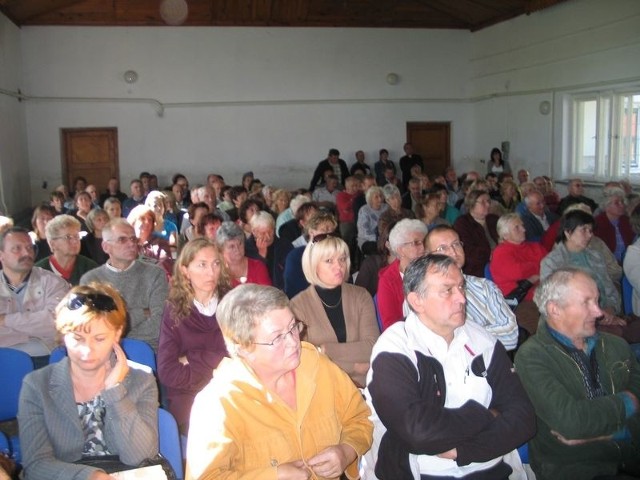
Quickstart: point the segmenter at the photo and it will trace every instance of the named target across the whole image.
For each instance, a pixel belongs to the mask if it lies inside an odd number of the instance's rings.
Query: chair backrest
[[[180,438],[177,424],[171,413],[161,408],[158,411],[159,451],[169,462],[173,468],[178,480],[182,480],[184,476]]]
[[[151,346],[145,342],[141,340],[129,338],[123,338],[120,343],[128,359],[147,366],[151,368],[154,374],[158,371],[157,370],[155,354]]]
[[[634,313],[633,310],[632,298],[633,294],[633,288],[631,284],[624,274],[621,281],[622,289],[623,309],[625,314],[630,315]]]
[[[484,268],[484,275],[485,279],[493,281],[493,278],[490,269],[490,263],[487,263]]]
[[[11,420],[17,417],[19,396],[23,380],[26,375],[34,370],[33,362],[31,358],[27,353],[17,350],[9,348],[0,348],[0,384],[2,387],[2,401],[0,401],[0,421]]]
[[[62,345],[57,347],[51,352],[49,359],[49,364],[57,363],[67,356],[66,346]]]

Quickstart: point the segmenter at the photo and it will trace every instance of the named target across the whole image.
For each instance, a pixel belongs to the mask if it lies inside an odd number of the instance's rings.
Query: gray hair
[[[74,227],[79,231],[81,228],[81,223],[74,217],[69,215],[63,214],[64,215],[59,215],[50,220],[45,227],[45,233],[47,241],[51,241],[53,238],[57,237],[62,229]]]
[[[413,291],[422,297],[426,292],[425,280],[430,273],[446,273],[451,267],[458,268],[453,258],[440,254],[427,254],[412,261],[404,272],[403,283],[403,290],[405,297]]]
[[[237,348],[250,346],[255,339],[255,328],[261,319],[268,315],[271,311],[289,307],[289,299],[283,291],[274,287],[255,284],[244,284],[236,287],[224,296],[216,311],[216,318],[222,332],[229,354],[233,356],[237,355]]]
[[[366,202],[368,206],[369,204],[370,206],[372,197],[376,194],[384,195],[383,189],[381,187],[377,186],[373,185],[375,186],[372,186],[366,191],[365,196]]]
[[[395,254],[402,243],[407,241],[408,235],[415,232],[420,233],[426,236],[428,232],[428,228],[422,221],[414,219],[402,219],[393,227],[389,234],[389,242],[391,251]]]
[[[501,241],[505,239],[505,237],[509,234],[511,229],[511,225],[515,220],[520,219],[520,215],[514,212],[513,213],[509,213],[502,216],[498,219],[497,226],[497,232]]]
[[[533,200],[534,195],[539,196],[540,196],[540,198],[544,200],[544,196],[539,190],[535,189],[527,192],[524,198],[525,203],[528,208]]]
[[[299,194],[290,201],[289,206],[294,217],[301,205],[311,202],[311,198],[308,196],[303,194]]]
[[[231,221],[226,221],[221,224],[217,232],[216,239],[217,244],[220,248],[224,248],[224,245],[229,241],[241,238],[244,243],[245,239],[245,235],[242,229],[235,223]]]
[[[565,305],[565,300],[571,288],[570,281],[578,275],[585,275],[590,278],[592,278],[587,271],[574,267],[561,267],[555,271],[541,282],[536,289],[533,300],[538,308],[540,314],[546,319],[547,315],[547,305],[551,302],[561,305]]]
[[[86,225],[89,231],[93,233],[95,231],[95,227],[94,223],[97,217],[102,216],[108,221],[110,218],[108,214],[105,210],[99,208],[95,208],[90,210],[85,220]]]
[[[617,198],[620,198],[626,205],[626,197],[625,193],[623,189],[617,186],[611,186],[603,188],[603,200],[602,207],[604,208],[608,207],[611,202]]]
[[[126,219],[120,217],[118,218],[112,219],[107,223],[103,229],[102,234],[103,241],[110,241],[114,240],[114,231],[115,227],[120,226],[126,226],[127,229],[133,229],[133,227],[128,223]]]
[[[395,185],[391,184],[387,184],[382,187],[382,192],[384,196],[385,200],[387,200],[395,196],[401,196],[401,194],[399,188]]]
[[[254,214],[249,222],[251,229],[262,227],[265,227],[275,229],[275,222],[272,215],[265,211],[259,211]]]

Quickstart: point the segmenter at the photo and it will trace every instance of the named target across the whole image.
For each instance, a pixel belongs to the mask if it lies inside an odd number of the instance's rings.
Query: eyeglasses
[[[107,240],[107,241],[112,243],[114,242],[120,245],[124,245],[129,242],[132,243],[137,243],[138,241],[137,237],[135,235],[131,236],[120,236],[112,240]]]
[[[422,245],[423,245],[423,240],[413,240],[415,241],[404,242],[399,245],[402,247],[407,247],[409,246],[418,247]]]
[[[73,242],[80,241],[80,235],[78,234],[69,234],[62,236],[54,237],[50,240],[59,240],[61,239],[66,241],[67,242]]]
[[[302,332],[305,326],[303,322],[296,320],[290,330],[286,332],[275,337],[270,343],[256,342],[251,342],[255,345],[260,345],[274,347],[278,347],[283,344],[286,338],[290,335],[294,338],[299,338],[300,333]]]
[[[99,293],[84,294],[74,293],[69,296],[67,303],[67,308],[73,311],[85,306],[94,310],[105,312],[116,310],[117,307],[113,298],[107,295]]]
[[[438,253],[443,254],[449,251],[455,251],[459,252],[463,250],[464,245],[462,241],[456,241],[448,245],[440,245],[430,253]]]

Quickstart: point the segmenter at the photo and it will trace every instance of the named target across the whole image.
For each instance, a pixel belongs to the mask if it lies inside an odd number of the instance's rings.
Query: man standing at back
[[[34,247],[27,231],[19,227],[12,227],[0,235],[0,261],[2,265],[2,275],[0,279],[0,347],[9,347],[24,351],[34,358],[35,367],[47,365],[50,351],[55,347],[56,330],[54,324],[55,318],[54,309],[69,289],[69,284],[53,273],[34,266],[35,254]]]
[[[421,172],[424,172],[424,166],[422,157],[419,155],[414,153],[412,144],[407,142],[403,147],[405,154],[404,156],[400,158],[399,163],[402,175],[402,185],[403,191],[406,191],[408,186],[409,181],[412,177],[411,172],[411,168],[415,165],[421,166],[420,167]]]
[[[339,158],[340,153],[337,149],[333,148],[329,150],[328,156],[326,159],[319,162],[314,172],[309,189],[312,193],[317,185],[324,180],[324,172],[327,170],[333,170],[333,172],[338,178],[338,183],[343,186],[346,179],[350,174],[345,161]]]
[[[161,267],[138,260],[138,243],[133,227],[123,219],[113,219],[105,226],[102,232],[103,240],[102,245],[103,249],[109,256],[107,263],[83,275],[80,281],[81,286],[94,281],[107,282],[117,288],[127,304],[129,331],[126,336],[145,341],[151,345],[153,349],[157,351],[161,319],[165,301],[168,293],[168,285],[165,273]]]

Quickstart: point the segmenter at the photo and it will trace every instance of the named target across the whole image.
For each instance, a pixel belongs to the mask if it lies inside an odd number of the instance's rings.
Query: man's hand
[[[331,478],[338,478],[345,470],[357,457],[357,453],[350,445],[343,444],[332,446],[327,448],[316,455],[307,460],[307,464],[317,476]]]
[[[454,448],[450,450],[436,455],[436,456],[441,458],[453,460],[455,461],[457,458],[457,450],[458,449]]]
[[[556,437],[557,440],[563,444],[569,446],[575,446],[593,442],[598,441],[606,441],[611,440],[612,436],[608,435],[590,438],[584,439],[567,439],[559,433],[551,429],[551,434]]]

